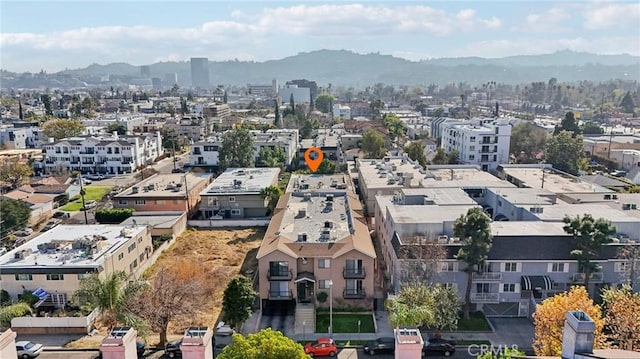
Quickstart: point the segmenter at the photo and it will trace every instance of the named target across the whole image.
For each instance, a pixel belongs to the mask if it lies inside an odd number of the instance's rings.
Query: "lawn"
[[[462,314],[458,322],[458,331],[491,331],[491,329],[487,321],[487,320],[482,312],[476,311],[478,312],[471,312],[469,320],[464,319],[464,315]]]
[[[363,313],[364,314],[333,314],[333,333],[358,333],[358,320],[361,324],[360,329],[360,333],[375,333],[375,328],[372,315]],[[330,322],[329,313],[318,313],[316,316],[316,333],[327,333]]]
[[[106,186],[90,185],[85,187],[84,186],[85,194],[85,202],[92,200],[99,201],[114,187],[110,186]],[[63,206],[58,209],[71,212],[74,211],[80,211],[82,207],[82,200],[80,196],[78,196]]]

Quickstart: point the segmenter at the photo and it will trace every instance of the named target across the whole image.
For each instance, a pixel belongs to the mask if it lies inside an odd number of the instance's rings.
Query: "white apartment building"
[[[310,103],[311,99],[311,93],[309,88],[302,88],[295,85],[287,85],[279,90],[278,92],[284,107],[284,104],[289,104],[290,99],[293,94],[294,104]]]
[[[87,173],[121,174],[135,172],[139,167],[151,164],[164,153],[161,136],[158,131],[155,136],[120,136],[115,133],[109,136],[87,136],[66,138],[49,144],[43,145],[44,165],[47,173],[65,171],[79,171]]]
[[[332,109],[334,118],[349,119],[351,119],[351,110],[349,106],[345,106],[340,104],[334,104]]]
[[[510,146],[511,126],[508,119],[479,118],[468,121],[450,122],[444,122],[440,125],[442,138],[441,145],[447,154],[454,150],[458,153],[460,163],[465,164],[475,164],[480,166],[483,171],[495,171],[499,164],[508,163]]]
[[[107,128],[109,125],[116,124],[122,124],[128,129],[126,130],[131,132],[137,127],[144,125],[146,120],[144,116],[139,114],[104,114],[100,116],[95,118],[84,120],[82,121],[85,126],[90,127],[103,127]]]
[[[270,129],[265,132],[257,130],[250,131],[253,137],[254,143],[254,158],[258,159],[260,152],[263,147],[267,147],[274,148],[279,147],[283,148],[286,155],[286,165],[290,165],[293,161],[300,146],[299,139],[299,132],[295,129]],[[190,156],[190,165],[194,167],[206,167],[217,168],[219,164],[219,148],[222,143],[222,134],[218,134],[201,141],[197,142],[191,145]]]
[[[46,137],[39,127],[8,127],[6,128],[0,128],[0,146],[5,149],[17,149],[40,148],[43,141]]]

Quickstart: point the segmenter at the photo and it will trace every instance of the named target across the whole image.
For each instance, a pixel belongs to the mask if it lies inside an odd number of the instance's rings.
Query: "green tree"
[[[536,126],[530,122],[521,122],[512,127],[510,142],[510,149],[512,154],[517,158],[519,163],[535,163],[538,154],[544,151],[548,135],[544,129]]]
[[[490,350],[483,351],[483,354],[477,355],[476,359],[505,359],[520,358],[525,356],[526,354],[519,350],[513,348],[505,347],[503,350],[502,348],[498,354],[494,353]]]
[[[74,300],[85,307],[94,308],[98,308],[101,314],[101,319],[106,326],[110,328],[119,323],[134,327],[140,331],[144,331],[145,325],[143,321],[131,311],[131,304],[137,294],[143,289],[145,284],[137,281],[127,281],[127,275],[122,271],[117,271],[108,275],[103,280],[98,273],[93,273],[87,278],[80,280],[79,288],[74,294]]]
[[[488,253],[492,245],[492,236],[490,228],[491,218],[480,208],[470,208],[466,215],[462,215],[454,222],[454,232],[455,236],[459,237],[462,245],[457,254],[457,259],[466,263],[466,267],[463,271],[467,274],[467,282],[465,294],[464,313],[465,319],[469,319],[470,315],[472,280],[473,273],[481,273],[486,262]]]
[[[547,163],[551,164],[554,168],[576,176],[579,172],[581,160],[583,157],[583,141],[581,136],[576,137],[574,138],[570,132],[563,131],[553,136],[547,141],[545,153],[545,159]]]
[[[554,129],[554,135],[556,135],[563,131],[567,131],[571,133],[573,138],[581,134],[581,130],[577,120],[576,120],[573,112],[567,112],[564,117],[561,121],[560,125]]]
[[[238,275],[231,279],[224,292],[223,299],[222,320],[224,321],[237,330],[239,330],[241,324],[251,316],[252,312],[252,307],[257,294],[253,289],[251,281],[248,277],[242,275]]]
[[[45,115],[50,116],[52,116],[53,115],[51,97],[49,94],[45,94],[41,96],[41,99],[45,108]]]
[[[82,101],[81,105],[85,115],[90,116],[93,114],[95,107],[93,98],[90,96],[86,96]]]
[[[19,119],[22,121],[24,119],[23,108],[20,100],[19,103]]]
[[[326,93],[324,93],[317,96],[315,103],[316,108],[323,113],[330,113],[332,110],[332,106],[335,100],[335,99],[332,94]]]
[[[319,123],[317,120],[310,118],[305,118],[303,119],[298,121],[298,122],[302,122],[302,126],[300,129],[300,134],[302,138],[312,138],[313,136],[313,131],[319,128]]]
[[[437,165],[448,164],[448,158],[445,151],[443,147],[438,147],[435,155],[432,161],[432,163]]]
[[[11,327],[11,320],[14,318],[30,315],[33,313],[31,306],[28,304],[23,302],[19,302],[8,306],[0,307],[0,327]]]
[[[640,293],[634,291],[630,285],[626,284],[619,288],[611,287],[603,289],[602,294],[605,323],[608,333],[607,335],[610,340],[618,344],[621,349],[633,351],[640,351],[640,321],[638,316],[640,312]]]
[[[222,137],[222,142],[219,149],[219,165],[221,172],[227,168],[253,167],[255,159],[254,156],[254,140],[249,130],[241,127],[237,127],[224,133]]]
[[[181,109],[181,113],[183,116],[189,112],[187,101],[185,98],[184,100],[181,96],[180,101]]]
[[[286,336],[281,331],[275,331],[270,328],[266,328],[256,333],[250,334],[246,337],[240,334],[233,334],[232,343],[224,348],[222,352],[216,357],[219,359],[261,359],[265,358],[274,359],[307,359],[308,357],[302,346]]]
[[[279,199],[283,192],[281,188],[277,186],[272,185],[265,188],[261,189],[260,194],[261,198],[268,200],[268,215],[272,215],[274,211]]]
[[[332,161],[325,158],[324,158],[321,163],[316,172],[318,174],[335,174],[336,170],[336,164]]]
[[[115,132],[119,135],[126,135],[127,131],[127,128],[125,124],[118,122],[109,125],[106,132],[111,133]]]
[[[427,162],[425,154],[425,145],[421,142],[415,141],[408,144],[404,146],[404,152],[407,153],[408,157],[417,162],[425,169]]]
[[[162,142],[163,148],[167,150],[171,150],[175,149],[177,151],[181,151],[187,144],[185,137],[178,133],[177,133],[175,129],[171,128],[163,128],[161,131]]]
[[[30,218],[31,210],[29,204],[23,201],[10,199],[5,197],[0,197],[0,218],[2,219],[0,222],[0,234],[4,237],[9,232],[26,226]]]
[[[263,166],[268,167],[277,167],[284,166],[286,161],[286,153],[282,147],[276,147],[272,149],[268,147],[263,147],[259,153],[259,161]]]
[[[0,164],[0,181],[6,182],[10,184],[12,188],[16,188],[25,183],[33,173],[32,169],[29,165],[17,162],[1,161]]]
[[[361,147],[362,151],[364,151],[367,158],[378,159],[384,157],[386,153],[385,142],[383,138],[377,131],[371,130],[367,130],[363,135],[361,142]]]
[[[371,110],[373,120],[377,120],[381,119],[381,112],[384,107],[384,103],[381,99],[377,99],[369,103],[369,105]]]
[[[389,318],[390,324],[394,327],[419,326],[426,326],[440,330],[454,330],[457,328],[460,305],[456,291],[440,284],[429,286],[422,284],[404,286],[401,290],[398,295],[390,297],[384,304],[389,312]]]
[[[395,140],[405,135],[407,130],[406,124],[395,114],[388,113],[384,115],[383,122],[384,126],[388,129],[390,137]]]
[[[625,95],[621,101],[620,106],[626,114],[627,113],[633,113],[635,109],[635,104],[632,96],[630,92],[628,91]]]
[[[276,128],[280,128],[282,127],[280,110],[279,109],[278,100],[276,100],[274,101],[275,105],[275,109],[274,110],[275,114],[274,125]]]
[[[458,164],[459,160],[459,155],[457,150],[456,149],[452,149],[447,156],[447,163],[450,164]]]
[[[582,126],[581,130],[583,134],[603,134],[604,132],[603,128],[597,123],[595,122],[589,121],[591,122],[587,122]]]
[[[66,119],[56,118],[47,121],[43,124],[42,129],[43,132],[47,137],[52,138],[57,141],[63,138],[72,137],[80,135],[85,130],[85,126],[79,121],[72,119]]]
[[[571,251],[571,255],[578,260],[579,269],[584,275],[584,286],[589,292],[589,284],[590,274],[597,272],[601,269],[600,265],[592,261],[598,258],[601,250],[604,245],[612,242],[612,237],[616,232],[616,228],[609,221],[602,218],[595,219],[589,214],[585,214],[583,217],[577,216],[573,218],[565,216],[563,220],[565,224],[563,227],[564,231],[572,236],[575,242],[575,249]]]
[[[290,105],[290,110],[292,115],[296,115],[296,111],[293,93],[290,96],[290,101],[289,99]]]

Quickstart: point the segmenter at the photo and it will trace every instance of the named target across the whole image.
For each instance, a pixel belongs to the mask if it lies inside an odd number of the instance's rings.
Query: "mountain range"
[[[466,82],[472,85],[478,85],[491,81],[510,84],[518,84],[536,81],[546,81],[553,76],[561,82],[592,81],[605,81],[615,79],[640,81],[640,57],[626,54],[614,55],[604,55],[566,50],[540,55],[522,55],[491,59],[476,57],[442,58],[413,61],[378,53],[360,54],[345,50],[317,50],[279,59],[262,62],[242,61],[209,61],[211,85],[270,84],[273,78],[283,81],[302,78],[316,81],[319,85],[348,86],[361,87],[381,83],[398,85],[429,84],[440,84]],[[140,77],[140,67],[125,63],[112,63],[105,65],[93,64],[83,69],[65,70],[55,75],[82,79],[112,75],[131,79]],[[161,62],[148,65],[152,76],[164,79],[167,73],[178,73],[178,85],[185,86],[191,85],[190,62]],[[7,76],[3,71],[4,83]],[[2,87],[10,87],[7,82]]]

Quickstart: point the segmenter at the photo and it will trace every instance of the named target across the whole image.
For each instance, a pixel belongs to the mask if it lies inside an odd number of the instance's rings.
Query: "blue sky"
[[[607,54],[627,53],[640,56],[640,2],[636,1],[558,1],[388,1],[384,2],[308,1],[291,2],[269,1],[92,1],[14,1],[0,0],[0,67],[13,71],[56,71],[66,68],[79,68],[94,63],[128,62],[137,66],[162,61],[182,61],[194,56],[204,56],[214,60],[232,59],[262,61],[280,58],[318,49],[346,49],[361,53],[378,52],[412,60],[443,57],[477,56],[493,58],[513,55],[548,53],[565,49]]]

